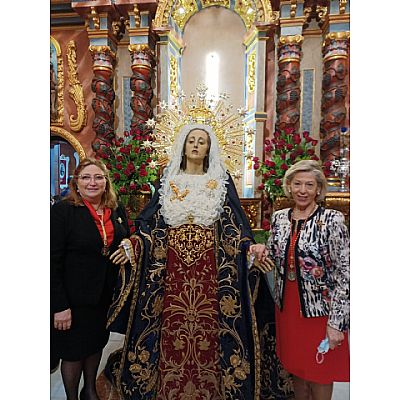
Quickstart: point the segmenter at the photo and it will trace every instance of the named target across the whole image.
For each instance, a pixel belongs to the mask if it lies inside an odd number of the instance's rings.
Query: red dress
[[[301,311],[297,277],[295,281],[291,281],[286,278],[283,300],[283,307],[281,312],[277,306],[275,310],[276,322],[276,338],[277,354],[284,368],[290,373],[305,380],[322,384],[328,384],[334,382],[349,382],[350,375],[349,366],[349,345],[347,332],[344,333],[345,337],[341,346],[337,347],[333,350],[329,350],[324,356],[324,360],[322,364],[318,364],[316,360],[317,347],[326,335],[326,331],[328,316],[304,318]]]

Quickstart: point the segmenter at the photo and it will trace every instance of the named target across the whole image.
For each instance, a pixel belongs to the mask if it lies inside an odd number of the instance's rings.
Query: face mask
[[[316,357],[316,361],[318,364],[322,364],[324,360],[324,354],[326,354],[329,350],[329,342],[328,338],[324,338],[320,343],[317,349]]]

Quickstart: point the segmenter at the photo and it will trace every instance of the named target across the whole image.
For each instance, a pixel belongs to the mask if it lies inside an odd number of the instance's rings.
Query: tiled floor
[[[51,374],[50,383],[51,381],[51,395],[50,400],[65,400],[66,398],[61,378],[60,369],[58,369],[55,373]],[[122,346],[123,337],[124,336],[116,333],[112,333],[109,341],[103,352],[103,356],[100,365],[99,372],[103,370],[104,366],[109,354]],[[335,383],[334,388],[332,400],[350,400],[349,387],[349,383]],[[81,383],[82,386],[82,380]]]

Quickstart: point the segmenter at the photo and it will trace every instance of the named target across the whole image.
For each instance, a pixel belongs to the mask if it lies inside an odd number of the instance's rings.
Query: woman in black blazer
[[[118,272],[118,265],[127,262],[128,258],[124,248],[124,239],[130,235],[127,218],[124,208],[118,204],[106,167],[100,160],[85,159],[78,166],[70,182],[70,193],[66,199],[55,204],[51,209],[51,309],[52,321],[51,348],[54,356],[62,359],[61,372],[68,400],[77,400],[79,382],[83,371],[84,385],[80,395],[81,400],[98,400],[95,385],[97,372],[103,349],[109,339],[109,333],[106,329],[106,318]]]

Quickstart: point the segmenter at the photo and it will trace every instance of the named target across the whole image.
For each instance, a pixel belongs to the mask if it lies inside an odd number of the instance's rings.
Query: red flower
[[[115,172],[113,175],[114,182],[115,181],[119,181],[121,177],[120,174]]]
[[[290,151],[295,147],[290,143],[289,142],[286,146],[286,148]]]
[[[285,134],[289,135],[293,134],[294,130],[294,128],[292,127],[286,127],[284,130]]]
[[[120,194],[126,194],[127,192],[126,188],[125,187],[121,187],[119,190]]]
[[[311,142],[313,146],[316,146],[318,144],[318,140],[314,139],[313,138]]]
[[[150,190],[150,186],[147,184],[143,184],[141,190],[147,192],[151,191]]]
[[[303,136],[305,139],[309,137],[310,135],[308,131],[304,131],[303,134]]]
[[[258,163],[254,163],[253,169],[254,168],[256,170],[258,170],[260,166],[260,164]]]
[[[315,154],[315,150],[311,148],[312,149],[308,149],[307,152],[308,155],[314,155]]]
[[[135,191],[137,187],[137,186],[133,181],[131,184],[130,182],[129,188],[131,191]]]
[[[145,170],[147,169],[142,169],[141,167],[139,174],[141,177],[144,177],[148,175],[147,171]]]
[[[264,186],[265,185],[261,184],[259,186],[258,184],[257,190],[261,191],[264,190]]]
[[[123,167],[121,163],[117,163],[116,165],[116,169],[118,170],[122,170]]]
[[[275,179],[274,182],[275,185],[280,186],[282,183],[281,179]]]
[[[267,230],[265,231],[269,231],[271,230],[271,226],[269,221],[268,219],[264,219],[262,222],[262,229]]]
[[[297,145],[301,143],[301,139],[300,135],[296,134],[293,135],[293,140],[296,145]]]
[[[288,170],[289,166],[288,168],[287,164],[283,163],[281,166],[281,169],[285,171]]]

